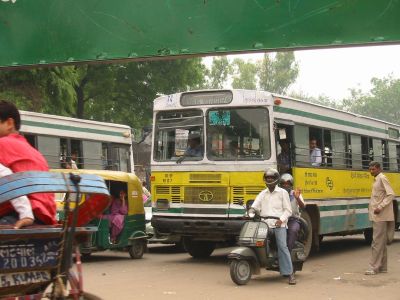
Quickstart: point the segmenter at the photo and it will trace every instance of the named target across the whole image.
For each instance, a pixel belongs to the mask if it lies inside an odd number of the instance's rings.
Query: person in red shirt
[[[34,148],[29,144],[23,136],[17,132],[20,128],[21,120],[19,112],[15,105],[4,100],[0,102],[0,164],[8,168],[14,173],[28,171],[49,171],[48,165],[44,157]],[[56,207],[54,194],[50,193],[37,193],[28,195],[29,200],[35,220],[28,218],[14,218],[15,228],[19,228],[33,224],[34,221],[39,224],[47,224],[49,225],[56,224]],[[10,216],[17,215],[12,205],[8,202],[0,205],[0,219],[6,219],[11,222]]]

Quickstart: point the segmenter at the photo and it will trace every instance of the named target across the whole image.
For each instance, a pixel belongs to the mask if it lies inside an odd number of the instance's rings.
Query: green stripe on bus
[[[305,117],[328,122],[336,124],[348,126],[357,128],[367,130],[373,131],[386,134],[388,133],[387,130],[374,127],[367,125],[360,124],[349,121],[343,120],[338,119],[326,116],[316,114],[308,112],[296,110],[296,109],[287,108],[279,106],[274,106],[274,110],[275,112],[279,112],[286,113],[303,117]]]
[[[319,210],[322,211],[331,211],[342,210],[353,209],[357,209],[368,208],[368,203],[360,203],[362,204],[358,204],[340,205],[321,206],[318,206]]]
[[[319,234],[339,233],[342,232],[360,230],[371,227],[371,224],[368,218],[368,213],[360,214],[347,215],[337,216],[329,216],[320,218],[320,229]]]
[[[98,134],[114,136],[122,137],[124,133],[118,132],[114,132],[105,130],[93,129],[89,128],[75,127],[66,125],[52,124],[41,122],[31,121],[27,120],[23,120],[21,121],[22,125],[38,127],[55,129],[72,131],[79,132],[84,132]]]

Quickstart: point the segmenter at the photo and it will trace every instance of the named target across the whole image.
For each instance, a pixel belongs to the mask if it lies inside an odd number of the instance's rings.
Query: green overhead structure
[[[0,67],[16,67],[34,65],[101,61],[128,60],[193,55],[202,56],[216,54],[259,51],[273,51],[283,49],[296,49],[396,43],[400,42],[400,0],[0,0]]]

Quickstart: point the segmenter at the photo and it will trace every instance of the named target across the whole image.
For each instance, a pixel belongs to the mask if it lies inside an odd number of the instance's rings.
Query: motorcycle
[[[251,278],[252,274],[260,274],[261,267],[267,270],[279,271],[278,251],[274,234],[267,224],[266,220],[271,219],[278,219],[280,218],[269,216],[265,217],[261,217],[256,209],[250,208],[248,212],[249,221],[243,224],[238,241],[239,247],[233,250],[228,256],[230,264],[230,274],[232,281],[238,285],[244,285],[248,283]],[[297,241],[291,252],[292,263],[294,272],[301,271],[306,257],[304,250],[304,246],[308,236],[307,224],[305,220],[300,218],[300,229]]]

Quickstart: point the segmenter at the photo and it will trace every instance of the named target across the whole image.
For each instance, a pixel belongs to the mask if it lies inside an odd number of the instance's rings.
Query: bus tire
[[[207,241],[194,241],[188,238],[184,238],[184,247],[187,252],[194,258],[206,258],[210,256],[214,250],[216,246],[215,242]]]
[[[369,245],[372,243],[373,235],[373,230],[372,228],[369,228],[365,229],[363,233],[364,233],[365,242]]]
[[[308,233],[304,244],[304,250],[305,256],[306,258],[310,255],[313,244],[313,230],[311,218],[308,212],[307,211],[303,211],[305,212],[302,212],[301,217],[306,221],[308,229]]]

